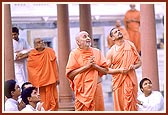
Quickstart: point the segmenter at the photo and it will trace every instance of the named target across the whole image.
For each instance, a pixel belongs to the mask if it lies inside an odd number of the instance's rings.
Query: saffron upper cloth
[[[51,48],[47,47],[42,51],[40,52],[35,49],[31,50],[31,52],[29,54],[27,62],[28,74],[28,79],[33,85],[37,87],[46,86],[50,84],[52,84],[56,82],[57,79],[58,81],[58,76],[56,62],[56,56],[54,50]]]
[[[75,93],[75,98],[82,103],[88,108],[90,107],[90,105],[94,99],[96,89],[98,81],[98,76],[102,76],[102,74],[96,70],[92,68],[90,68],[90,69],[86,71],[75,76],[74,80],[73,81],[69,80],[70,82],[70,85],[72,89]],[[93,48],[88,49],[90,50],[84,50],[79,48],[75,48],[77,49],[72,50],[69,56],[69,60],[66,67],[66,75],[68,79],[69,79],[68,74],[72,71],[83,66],[87,63],[90,56],[94,56],[94,60],[96,64],[103,67],[108,68],[108,66],[104,57],[101,53],[99,49]]]

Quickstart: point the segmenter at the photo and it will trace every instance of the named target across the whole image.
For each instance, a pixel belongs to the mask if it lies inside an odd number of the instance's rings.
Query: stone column
[[[92,35],[92,26],[91,11],[90,4],[80,4],[79,6],[80,16],[79,14],[80,18],[80,31],[87,31],[92,39],[93,36]]]
[[[12,35],[12,31],[11,16],[10,5],[8,4],[4,4],[4,39],[3,37],[4,41],[4,54],[1,55],[4,55],[4,62],[5,70],[4,72],[5,80],[14,79],[15,79],[14,68],[14,63],[13,56],[14,58],[13,50]]]
[[[66,4],[58,4],[57,7],[57,19],[58,37],[58,50],[59,74],[60,81],[59,90],[59,110],[74,110],[73,95],[72,91],[70,87],[69,82],[65,75],[66,65],[69,57],[70,49],[70,37],[69,26],[69,22],[68,5]]]
[[[152,4],[142,4],[141,6],[140,4],[141,20],[141,32],[142,36],[141,34],[142,58],[142,77],[146,77],[150,78],[153,84],[153,89],[155,90],[159,90],[159,85],[158,68],[157,50],[156,37],[156,27],[154,9],[154,5]]]

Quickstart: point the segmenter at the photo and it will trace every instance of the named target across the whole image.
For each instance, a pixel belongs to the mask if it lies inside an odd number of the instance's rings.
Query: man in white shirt
[[[164,100],[162,94],[158,91],[152,91],[152,84],[151,80],[147,78],[144,78],[140,81],[139,86],[140,88],[143,93],[138,96],[138,103],[139,111],[163,111],[164,109]]]
[[[19,35],[19,29],[16,27],[12,27],[12,31],[13,43],[14,59],[15,75],[15,79],[16,81],[19,85],[21,87],[23,83],[27,81],[27,77],[26,68],[25,63],[26,65],[26,59],[28,55],[29,49],[30,51],[30,46],[28,44],[25,40],[18,37]]]
[[[5,81],[5,86],[4,84],[5,91],[4,89],[5,92],[4,93],[7,99],[5,102],[5,109],[4,107],[5,111],[19,111],[18,104],[19,104],[18,101],[18,97],[19,97],[21,93],[19,85],[17,84],[15,80],[9,80]]]
[[[37,103],[40,102],[40,98],[39,94],[37,90],[37,88],[33,87],[29,87],[25,89],[24,89],[21,94],[21,97],[23,101],[26,105],[27,106],[20,111],[41,111],[41,108],[42,106],[38,108],[39,110],[36,109]]]
[[[22,91],[29,87],[33,87],[33,86],[30,82],[27,82],[23,83],[23,84],[21,88]],[[41,105],[43,105],[43,101],[42,103],[40,102],[38,102],[36,108],[38,111],[40,108],[41,111],[45,111],[44,107]],[[23,102],[24,104],[22,107],[22,109],[26,107],[26,105],[23,101],[21,97],[20,99],[20,102]],[[29,105],[28,104],[28,106],[29,106]]]

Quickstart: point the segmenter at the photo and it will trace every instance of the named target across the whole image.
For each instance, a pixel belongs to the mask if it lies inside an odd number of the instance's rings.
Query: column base
[[[68,102],[70,103],[59,103],[59,106],[58,111],[75,111],[74,103],[72,102]]]
[[[58,111],[75,111],[74,103],[73,96],[60,96],[59,102],[59,106]]]

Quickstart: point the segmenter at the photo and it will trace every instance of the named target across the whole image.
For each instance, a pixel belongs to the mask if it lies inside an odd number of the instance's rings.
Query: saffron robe
[[[136,74],[134,69],[128,72],[128,74],[120,74],[122,73],[114,74],[112,76],[112,88],[113,92],[114,108],[115,111],[137,111],[137,101],[138,86],[138,82]],[[112,66],[111,67],[112,69],[127,68],[128,68],[132,65],[130,64],[134,64],[138,62],[139,55],[133,43],[128,40],[124,40],[124,42],[117,51],[116,49],[116,45],[113,45],[109,51],[107,53],[108,56],[110,57]]]
[[[73,50],[72,50],[69,56],[69,59],[66,68],[66,75],[70,82],[70,85],[75,95],[75,110],[78,111],[89,111],[100,110],[104,110],[104,106],[102,106],[102,109],[95,105],[99,105],[103,104],[104,105],[104,100],[101,87],[101,83],[98,81],[98,77],[101,76],[102,76],[102,74],[96,70],[92,68],[91,68],[88,70],[75,76],[74,80],[72,82],[69,78],[68,74],[72,71],[83,66],[87,63],[88,59],[90,56],[94,56],[95,57],[94,60],[96,64],[102,67],[108,68],[108,66],[106,62],[106,60],[99,50],[95,48],[91,48],[88,50],[84,50],[77,48]],[[98,101],[96,100],[95,99],[99,98],[100,100]],[[95,94],[99,94],[99,97],[97,95]]]
[[[138,52],[142,51],[141,50],[140,34],[140,29],[139,31],[140,27],[139,29],[140,25],[140,12],[137,10],[128,10],[125,15],[124,18],[124,24],[127,31],[129,35],[130,39],[130,41],[131,41],[135,44],[135,48],[136,47]]]
[[[35,87],[39,88],[40,97],[42,102],[44,102],[43,106],[45,110],[57,110],[58,108],[58,96],[57,91],[56,82],[58,79],[58,69],[56,63],[56,58],[54,50],[51,48],[47,48],[47,47],[42,51],[40,52],[35,49],[32,50],[29,54],[27,62],[28,75],[28,79]]]

